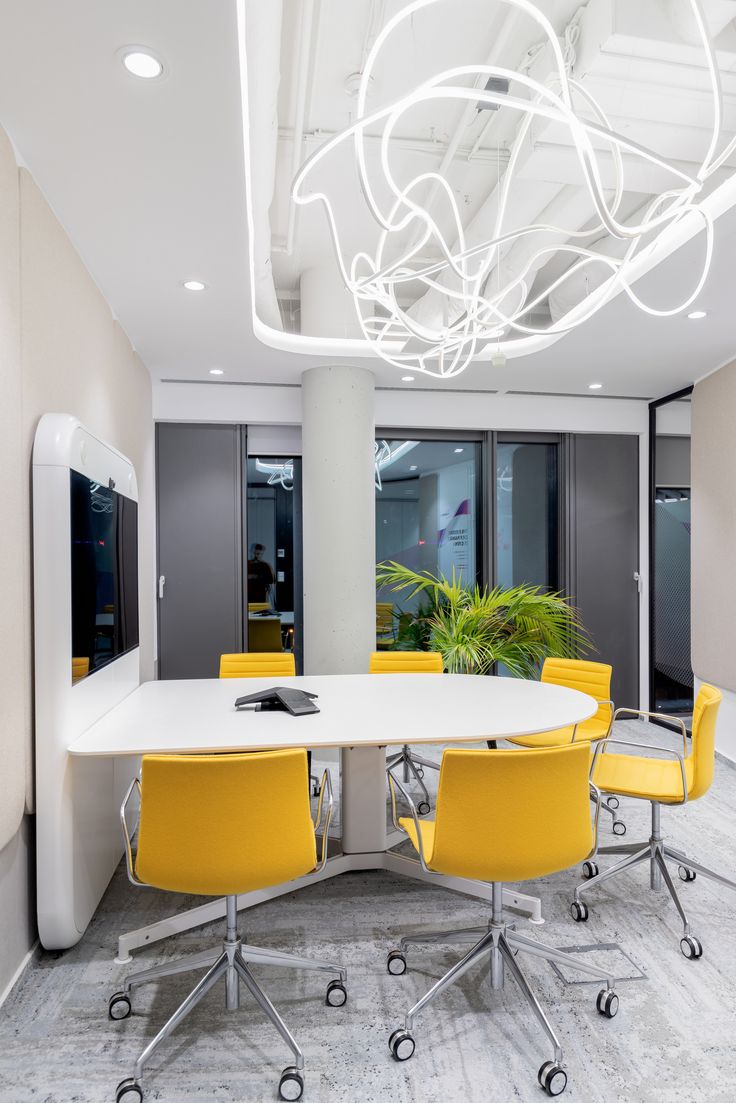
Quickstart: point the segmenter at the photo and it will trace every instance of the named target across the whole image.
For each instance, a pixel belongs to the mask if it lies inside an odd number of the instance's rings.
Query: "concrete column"
[[[308,370],[302,377],[303,513],[304,659],[306,674],[366,673],[370,651],[375,649],[376,612],[375,603],[374,378],[370,371],[357,367],[327,366]]]

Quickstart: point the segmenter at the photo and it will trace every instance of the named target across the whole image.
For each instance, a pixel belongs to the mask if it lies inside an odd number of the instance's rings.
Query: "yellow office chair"
[[[588,920],[589,911],[580,894],[643,862],[649,862],[651,889],[659,890],[663,879],[682,920],[684,931],[679,947],[686,958],[695,959],[702,957],[702,944],[690,931],[690,926],[666,864],[667,860],[677,863],[680,879],[686,882],[694,880],[697,872],[735,890],[736,883],[692,860],[664,842],[661,832],[661,805],[681,805],[701,797],[708,791],[713,779],[715,750],[715,725],[722,694],[715,687],[705,684],[700,689],[694,707],[691,749],[688,753],[686,728],[681,719],[624,708],[615,711],[614,720],[623,715],[657,717],[679,725],[683,742],[682,754],[666,746],[656,746],[610,737],[596,748],[591,771],[593,782],[602,791],[650,801],[652,814],[652,827],[649,841],[601,848],[599,853],[627,855],[623,860],[600,874],[595,862],[586,862],[583,871],[588,880],[576,889],[570,913],[577,922]],[[611,746],[637,749],[645,754],[609,754]],[[666,753],[667,759],[651,757],[645,752]],[[657,729],[664,734],[669,728]]]
[[[503,988],[507,968],[534,1012],[553,1047],[554,1057],[541,1065],[537,1080],[550,1097],[561,1094],[567,1082],[559,1039],[514,958],[518,950],[572,968],[606,982],[597,997],[597,1010],[612,1019],[619,1007],[611,976],[566,952],[534,941],[507,926],[503,914],[503,883],[535,878],[564,870],[595,850],[595,835],[589,814],[589,749],[585,743],[526,751],[522,754],[514,750],[446,750],[442,758],[435,821],[420,821],[409,796],[389,770],[388,777],[395,826],[406,832],[417,850],[423,871],[492,883],[492,911],[490,923],[475,929],[426,933],[402,937],[399,949],[388,954],[388,972],[397,975],[406,972],[406,951],[409,944],[471,942],[471,948],[406,1014],[404,1027],[392,1032],[388,1047],[399,1062],[411,1057],[416,1047],[412,1032],[416,1016],[472,966],[490,960],[491,989]],[[397,787],[412,811],[410,817],[396,818],[396,792]]]
[[[443,674],[443,660],[440,652],[402,651],[381,652],[377,651],[371,654],[368,673],[377,674],[416,673],[427,674]],[[409,745],[404,745],[399,753],[390,756],[386,763],[391,769],[403,763],[403,781],[408,782],[410,772],[423,792],[424,798],[417,806],[420,815],[427,815],[430,811],[429,793],[423,780],[423,771],[426,766],[437,770],[437,763],[411,752]]]
[[[249,615],[259,613],[269,612],[272,608],[269,602],[248,602],[247,610]]]
[[[307,764],[303,749],[227,755],[148,755],[143,758],[141,779],[133,780],[121,809],[128,876],[132,883],[179,893],[226,897],[226,930],[221,953],[206,952],[131,974],[109,1001],[109,1017],[115,1021],[130,1016],[132,989],[169,975],[198,970],[205,971],[195,988],[142,1052],[135,1065],[133,1076],[121,1081],[116,1091],[116,1103],[142,1101],[142,1071],[154,1052],[221,977],[225,980],[227,1010],[237,1010],[241,981],[274,1025],[294,1055],[294,1063],[284,1070],[278,1087],[281,1100],[299,1100],[304,1089],[304,1061],[301,1049],[250,969],[251,964],[312,969],[338,974],[327,986],[326,1001],[329,1006],[341,1006],[347,1001],[346,970],[333,964],[242,944],[237,928],[238,895],[319,872],[325,866],[327,836],[333,803],[329,771],[324,773],[316,825],[312,822],[306,790]],[[135,788],[140,796],[140,816],[137,853],[133,856],[125,812]],[[321,856],[317,861],[315,835],[324,817]]]
[[[90,662],[89,657],[72,657],[72,681],[75,682],[80,680],[88,675]]]
[[[611,698],[612,666],[604,663],[555,657],[547,657],[543,664],[540,681],[544,683],[558,685],[585,693],[595,698],[599,704],[598,713],[577,725],[538,734],[512,738],[508,741],[521,746],[534,748],[586,741],[591,745],[607,737],[611,728],[614,707]],[[601,802],[601,808],[612,816],[614,834],[621,836],[626,833],[626,824],[617,817],[618,797],[612,796]]]
[[[295,660],[293,653],[283,652],[249,652],[247,653],[222,654],[220,658],[219,678],[272,677],[296,676]]]
[[[394,646],[396,636],[394,618],[393,612],[394,606],[392,602],[376,602],[376,627],[377,647],[382,650],[388,649]]]

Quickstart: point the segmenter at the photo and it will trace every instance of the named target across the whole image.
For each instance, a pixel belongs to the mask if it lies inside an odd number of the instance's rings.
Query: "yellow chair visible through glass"
[[[691,745],[688,749],[687,731],[682,719],[625,708],[615,710],[614,720],[624,717],[650,717],[676,724],[683,744],[681,752],[665,744],[644,744],[611,735],[596,748],[591,771],[592,782],[603,792],[649,801],[651,805],[651,834],[648,841],[603,847],[598,853],[625,855],[620,862],[599,874],[597,864],[588,862],[583,870],[589,879],[576,889],[571,911],[577,922],[588,920],[589,912],[580,895],[640,863],[649,864],[651,889],[658,890],[663,880],[682,920],[683,930],[680,947],[684,957],[695,959],[702,956],[702,946],[698,938],[691,934],[689,922],[667,866],[668,861],[677,865],[680,879],[685,882],[693,881],[698,873],[732,889],[736,889],[736,882],[690,858],[664,841],[661,830],[661,805],[683,805],[701,797],[709,790],[714,775],[716,718],[723,694],[715,687],[705,684],[700,687],[694,706]],[[672,730],[661,725],[655,730],[664,738]],[[610,753],[613,747],[625,749],[624,753]]]
[[[369,673],[374,674],[439,674],[443,673],[443,658],[439,652],[405,651],[376,651],[371,654],[369,665]],[[426,815],[431,811],[429,794],[423,779],[424,768],[438,769],[437,763],[411,751],[409,745],[404,745],[399,753],[389,756],[387,764],[390,769],[403,764],[403,781],[408,781],[411,773],[424,794],[418,805],[419,814]]]
[[[503,988],[509,972],[542,1026],[554,1052],[540,1067],[537,1080],[549,1095],[559,1095],[567,1083],[560,1040],[519,967],[516,955],[526,953],[605,982],[597,997],[597,1010],[611,1019],[619,1008],[612,977],[591,963],[558,948],[539,943],[507,924],[503,911],[503,883],[534,879],[567,869],[595,851],[595,831],[591,821],[589,798],[589,751],[587,743],[530,750],[446,750],[441,761],[435,820],[420,820],[408,794],[389,769],[388,778],[395,826],[406,833],[417,851],[422,872],[491,883],[491,921],[476,928],[415,933],[404,936],[387,957],[388,973],[397,975],[406,972],[409,945],[460,944],[464,955],[406,1014],[403,1026],[391,1034],[388,1047],[398,1061],[409,1059],[415,1050],[414,1027],[418,1014],[474,965],[490,964],[490,990]],[[397,790],[410,809],[409,817],[398,814]],[[472,988],[476,1002],[485,1002],[486,984]],[[518,1028],[507,1023],[505,1033],[512,1039]]]
[[[275,677],[295,676],[296,672],[294,654],[289,652],[249,652],[245,653],[222,654],[220,658],[219,678]]]

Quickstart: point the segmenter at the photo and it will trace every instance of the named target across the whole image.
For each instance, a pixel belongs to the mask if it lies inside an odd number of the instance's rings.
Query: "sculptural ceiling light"
[[[570,73],[570,61],[543,10],[527,0],[500,0],[523,12],[537,23],[552,60],[551,74],[542,82],[499,65],[459,65],[436,74],[396,101],[370,111],[367,102],[375,65],[392,34],[420,10],[445,2],[450,17],[452,0],[414,0],[397,13],[378,34],[362,71],[355,122],[320,146],[301,168],[292,185],[292,199],[298,204],[323,204],[343,280],[354,297],[363,334],[381,357],[397,367],[445,378],[457,375],[485,348],[501,360],[513,342],[535,335],[558,336],[583,323],[622,290],[639,309],[661,317],[683,312],[701,291],[711,263],[713,224],[702,202],[706,183],[736,149],[736,139],[721,149],[722,94],[715,54],[699,0],[688,0],[704,50],[712,97],[712,119],[707,150],[694,174],[612,129],[602,108]],[[497,208],[492,236],[480,243],[466,244],[459,207],[448,179],[436,172],[422,172],[400,187],[392,170],[392,135],[412,106],[441,98],[515,112],[520,118],[503,177],[499,179]],[[539,223],[511,225],[509,207],[520,156],[535,119],[563,125],[575,153],[581,181],[591,208],[591,220],[580,230]],[[658,309],[644,302],[633,289],[634,267],[685,220],[696,220],[704,236],[703,263],[685,300]],[[346,255],[335,209],[327,190],[309,187],[319,165],[345,144],[351,142],[362,194],[377,227],[375,248]],[[665,171],[672,184],[651,199],[645,209],[629,223],[620,216],[621,200],[627,189],[624,159],[647,163]],[[580,274],[590,290],[573,309],[534,328],[528,318],[541,302]],[[398,300],[408,284],[441,295],[441,318],[428,324]],[[536,272],[553,257],[567,266],[542,292],[531,291]],[[529,246],[523,268],[504,279],[502,258],[523,238]],[[442,201],[445,226],[450,211],[453,232],[448,234],[421,203],[429,188]],[[380,168],[366,156],[366,132],[380,128]],[[613,162],[615,187],[604,186],[604,167]],[[426,252],[434,247],[440,259],[427,263]]]

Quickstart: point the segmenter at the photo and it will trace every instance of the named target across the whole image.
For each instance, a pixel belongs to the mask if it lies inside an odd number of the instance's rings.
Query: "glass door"
[[[496,445],[496,522],[495,526],[496,584],[502,588],[524,584],[535,585],[554,591],[559,590],[561,582],[560,543],[559,440],[524,439],[522,435],[513,438],[506,434],[499,434]]]
[[[453,570],[472,586],[482,575],[481,441],[465,439],[414,439],[381,437],[376,442],[376,562],[395,561],[413,570],[451,577]],[[394,594],[390,588],[379,588],[376,595],[377,647],[385,650],[394,646],[401,628],[402,615],[416,611],[422,598]]]
[[[247,495],[246,528],[247,544],[246,579],[247,624],[246,643],[248,651],[261,652],[289,651],[294,653],[299,674],[302,670],[301,559],[301,459],[297,457],[249,455],[247,461]]]

